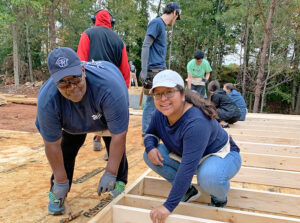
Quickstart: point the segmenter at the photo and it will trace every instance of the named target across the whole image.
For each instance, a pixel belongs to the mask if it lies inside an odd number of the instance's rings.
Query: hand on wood
[[[163,166],[163,163],[160,161],[163,161],[163,158],[160,152],[157,148],[155,148],[149,151],[151,152],[148,153],[148,157],[149,159],[153,164]]]
[[[167,208],[162,205],[161,206],[154,208],[150,213],[150,217],[153,223],[164,223],[166,219],[170,214],[171,213]]]

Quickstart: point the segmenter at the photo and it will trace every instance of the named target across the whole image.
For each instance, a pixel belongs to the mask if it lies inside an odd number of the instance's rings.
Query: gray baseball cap
[[[81,62],[77,54],[73,49],[66,47],[60,47],[51,51],[51,52],[48,57],[48,66],[49,72],[55,83],[67,76],[78,76],[82,74]]]

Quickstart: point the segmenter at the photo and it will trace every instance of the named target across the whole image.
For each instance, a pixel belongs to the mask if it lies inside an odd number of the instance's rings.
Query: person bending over
[[[216,106],[219,118],[218,121],[219,121],[221,126],[225,128],[229,127],[228,123],[232,124],[236,122],[240,119],[241,113],[239,109],[233,101],[227,96],[225,91],[222,89],[220,89],[220,85],[218,81],[214,80],[215,81],[211,81],[208,85],[208,90],[211,94],[211,100],[215,105]]]
[[[226,83],[223,88],[223,89],[233,102],[237,105],[240,110],[241,115],[239,121],[244,121],[246,118],[247,110],[247,106],[245,101],[240,92],[239,92],[234,89],[234,85],[231,83]]]
[[[37,109],[36,126],[44,140],[46,156],[52,169],[51,184],[50,188],[48,210],[50,214],[56,215],[63,214],[65,210],[64,201],[71,187],[76,157],[85,140],[87,133],[108,130],[110,131],[112,135],[108,150],[109,157],[105,172],[100,179],[97,191],[99,196],[102,192],[111,191],[115,189],[116,182],[124,182],[124,187],[127,182],[128,166],[125,150],[126,137],[129,120],[128,97],[128,90],[119,69],[111,63],[104,61],[81,63],[79,57],[72,49],[65,47],[62,47],[52,50],[48,57],[48,67],[51,76],[40,89],[38,97]]]
[[[187,202],[197,199],[201,194],[191,183],[194,174],[197,174],[197,183],[201,190],[211,196],[211,206],[220,207],[224,207],[227,202],[227,196],[230,186],[229,180],[234,177],[241,167],[241,158],[239,152],[239,148],[225,130],[221,127],[216,119],[217,113],[214,106],[205,101],[199,94],[188,89],[184,91],[184,82],[180,75],[174,71],[170,70],[164,70],[156,75],[153,80],[153,86],[150,91],[154,98],[154,102],[157,109],[154,113],[144,139],[145,150],[144,155],[144,160],[149,167],[173,185],[167,199],[162,206],[155,207],[150,213],[151,222],[163,222],[176,207],[180,201]],[[159,145],[160,140],[163,142]]]

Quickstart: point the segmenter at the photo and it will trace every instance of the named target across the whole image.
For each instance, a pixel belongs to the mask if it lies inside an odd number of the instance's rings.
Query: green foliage
[[[23,64],[28,62],[25,21],[29,28],[29,38],[33,68],[37,70],[46,70],[47,56],[50,52],[49,27],[48,19],[51,2],[53,2],[56,40],[58,46],[67,46],[76,50],[82,32],[92,26],[90,16],[97,10],[103,8],[109,9],[116,20],[114,31],[120,35],[126,45],[129,60],[133,61],[137,69],[137,77],[140,72],[141,61],[140,59],[142,46],[149,19],[161,14],[165,5],[170,1],[163,0],[159,1],[151,0],[104,0],[100,1],[90,0],[67,0],[63,1],[57,0],[1,0],[0,5],[0,73],[4,72],[8,66],[7,61],[12,55],[12,37],[11,24],[15,22],[18,32],[19,58]],[[241,88],[242,82],[243,66],[231,65],[223,66],[224,57],[233,53],[243,53],[243,51],[237,51],[237,45],[245,46],[245,29],[249,27],[248,46],[246,54],[246,98],[254,92],[259,65],[261,48],[263,43],[265,24],[271,1],[267,0],[260,1],[250,0],[177,0],[182,10],[181,20],[176,22],[174,28],[167,27],[168,44],[170,48],[172,40],[172,54],[169,61],[169,51],[167,57],[167,63],[171,62],[171,69],[178,71],[185,79],[187,75],[186,65],[193,57],[195,50],[200,49],[204,52],[213,69],[211,79],[217,79],[223,84],[229,82],[235,83]],[[270,106],[269,103],[283,102],[287,105],[291,103],[292,96],[291,91],[293,78],[299,78],[300,72],[296,65],[300,59],[294,48],[300,39],[300,6],[297,0],[277,1],[277,5],[272,23],[272,39],[271,50],[267,53],[265,69],[265,78],[268,71],[272,77],[268,81],[268,87],[277,86],[270,91],[266,92],[266,110],[271,111],[279,108]],[[300,84],[296,81],[297,90]]]

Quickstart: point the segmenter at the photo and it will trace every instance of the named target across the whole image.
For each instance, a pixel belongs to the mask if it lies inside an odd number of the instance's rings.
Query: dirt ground
[[[63,216],[54,216],[48,215],[47,208],[48,201],[49,179],[51,172],[49,165],[44,152],[44,148],[42,139],[35,126],[36,105],[9,104],[0,106],[0,195],[2,199],[0,206],[0,222],[58,222],[63,217],[67,217],[67,213]],[[106,194],[98,196],[96,191],[99,180],[105,169],[106,163],[103,159],[106,150],[98,152],[94,152],[92,148],[92,140],[93,134],[88,134],[86,140],[77,157],[76,162],[73,185],[68,196],[67,211],[71,206],[73,213],[83,210],[83,215],[71,222],[87,222],[111,200]],[[142,156],[144,149],[142,145],[141,128],[141,115],[131,115],[130,120],[126,146],[129,168],[128,185],[132,184],[138,177],[148,169],[143,160]],[[24,94],[30,97],[36,97],[38,92],[38,88],[29,88],[24,87],[17,90],[0,88],[0,93],[19,94]],[[135,91],[140,92],[138,88],[130,91]]]

